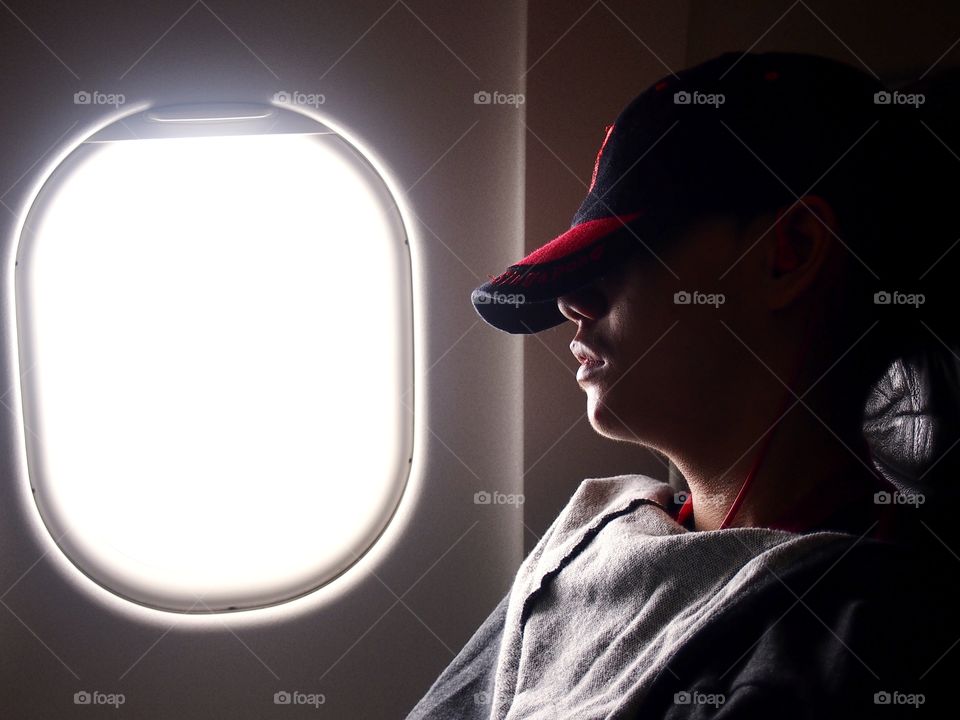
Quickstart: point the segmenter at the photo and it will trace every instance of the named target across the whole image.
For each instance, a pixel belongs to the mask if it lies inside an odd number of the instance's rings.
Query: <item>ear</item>
[[[778,219],[771,234],[773,239],[768,245],[764,268],[764,286],[768,304],[771,309],[779,309],[787,306],[805,293],[818,278],[824,274],[826,261],[837,243],[838,225],[835,213],[829,202],[819,196],[807,195],[791,206],[785,206],[777,211]]]

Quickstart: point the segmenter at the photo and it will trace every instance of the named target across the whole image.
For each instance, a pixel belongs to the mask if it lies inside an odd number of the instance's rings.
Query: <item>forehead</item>
[[[657,238],[636,237],[636,247],[626,260],[607,272],[599,281],[607,283],[630,280],[649,281],[660,276],[682,281],[685,276],[708,276],[712,273],[717,277],[728,269],[763,234],[759,227],[767,228],[763,216],[747,222],[732,215],[713,215],[689,219],[679,223]]]

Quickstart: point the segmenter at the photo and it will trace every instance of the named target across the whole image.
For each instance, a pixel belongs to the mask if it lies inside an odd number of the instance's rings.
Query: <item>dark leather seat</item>
[[[929,250],[919,266],[937,280],[943,290],[936,299],[941,308],[942,323],[936,333],[928,324],[929,335],[921,331],[927,349],[911,351],[895,360],[870,391],[864,410],[863,431],[878,471],[901,491],[924,493],[927,510],[936,510],[947,519],[948,503],[960,497],[960,340],[952,313],[960,304],[954,298],[954,286],[960,271],[960,245],[955,242],[960,227],[955,210],[960,190],[960,166],[956,161],[960,150],[960,67],[942,67],[918,80],[899,87],[902,92],[923,94],[924,101],[915,113],[917,132],[929,141],[944,165],[928,174],[935,184],[926,186],[935,206],[943,209],[946,229]],[[925,244],[907,242],[903,244],[904,263]],[[960,538],[960,523],[949,521],[959,527],[953,533]]]
[[[917,351],[906,357],[897,358],[871,390],[864,411],[863,430],[877,470],[903,493],[921,493],[925,498],[924,505],[932,503],[940,506],[960,494],[960,362],[959,353],[945,346],[935,347],[927,351]]]

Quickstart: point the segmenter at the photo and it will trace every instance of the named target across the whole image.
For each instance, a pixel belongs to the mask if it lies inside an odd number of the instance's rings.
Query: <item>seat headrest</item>
[[[877,470],[903,493],[923,493],[928,501],[936,501],[960,495],[960,447],[960,359],[951,349],[945,347],[921,351],[895,359],[870,391],[865,405],[862,429]]]

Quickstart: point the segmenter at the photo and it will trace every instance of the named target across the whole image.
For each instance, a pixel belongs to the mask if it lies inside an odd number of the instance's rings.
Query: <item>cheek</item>
[[[614,352],[621,365],[620,369],[625,370],[632,364],[639,360],[637,367],[648,364],[656,356],[662,353],[662,347],[680,327],[673,324],[679,319],[677,309],[672,300],[672,293],[666,288],[659,288],[648,286],[642,296],[638,294],[626,297],[613,308],[610,314],[609,334]]]
[[[715,317],[690,316],[687,306],[673,305],[671,294],[669,304],[651,299],[642,310],[634,305],[611,317],[609,330],[615,362],[614,384],[606,401],[617,407],[635,400],[646,404],[667,405],[678,402],[685,396],[696,396],[702,393],[705,375],[711,375],[716,343],[723,338],[716,337],[718,330],[725,332]]]
[[[630,325],[629,321],[625,318],[623,309],[615,306],[609,314],[605,343],[609,351],[614,355],[619,355],[621,349],[625,347],[625,342],[629,336],[625,331],[625,327]]]
[[[606,383],[597,388],[598,400],[609,405],[619,415],[631,404],[652,396],[651,380],[662,375],[664,365],[669,364],[664,356],[664,345],[669,338],[669,334],[657,343],[660,336],[672,321],[665,323],[662,310],[651,308],[649,304],[626,303],[617,306],[610,314],[606,334],[611,362],[611,374]]]

